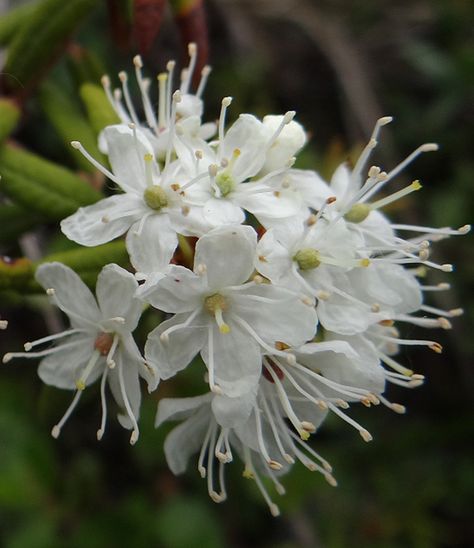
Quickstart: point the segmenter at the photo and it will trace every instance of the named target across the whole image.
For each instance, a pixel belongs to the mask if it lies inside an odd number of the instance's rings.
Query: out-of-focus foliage
[[[474,433],[470,400],[474,384],[472,368],[474,316],[474,261],[471,238],[458,238],[438,245],[436,255],[459,266],[452,278],[454,291],[429,303],[447,309],[461,304],[468,313],[455,322],[455,329],[438,336],[447,350],[441,357],[419,351],[404,354],[404,361],[428,378],[427,385],[413,392],[392,390],[389,399],[407,404],[408,414],[401,418],[384,409],[360,409],[354,414],[376,437],[369,446],[336,418],[327,422],[313,443],[334,466],[340,487],[334,489],[302,467],[283,480],[289,493],[279,501],[284,517],[271,519],[253,484],[244,480],[238,463],[227,477],[229,500],[221,506],[208,501],[206,487],[191,464],[189,474],[177,479],[167,470],[162,448],[167,429],[153,430],[156,398],[179,394],[193,395],[204,391],[201,372],[192,368],[144,402],[139,443],[131,449],[122,430],[111,421],[102,443],[95,442],[95,430],[100,418],[96,386],[85,392],[78,410],[57,441],[49,436],[50,428],[70,402],[71,394],[41,386],[28,362],[3,365],[0,378],[0,545],[10,548],[218,547],[222,546],[415,548],[471,547],[474,537],[471,517],[474,482],[468,447]],[[385,113],[397,119],[384,133],[376,161],[387,167],[424,141],[437,141],[442,149],[410,167],[410,175],[423,177],[424,201],[404,201],[405,210],[392,213],[427,225],[458,226],[471,221],[474,213],[474,162],[472,153],[474,49],[472,34],[474,6],[471,1],[415,0],[408,2],[369,0],[363,2],[286,0],[209,0],[205,2],[172,2],[164,9],[159,34],[147,43],[146,69],[153,77],[171,57],[180,57],[184,40],[195,39],[206,53],[204,14],[208,15],[210,61],[215,67],[206,92],[206,118],[216,118],[222,95],[235,96],[230,113],[298,111],[298,119],[314,133],[300,164],[328,176],[337,163],[363,144],[375,119]],[[50,311],[43,296],[37,294],[31,275],[42,256],[72,265],[91,286],[102,264],[113,261],[127,265],[122,241],[91,249],[78,249],[57,236],[59,219],[108,193],[102,177],[69,147],[68,140],[80,140],[99,159],[96,139],[102,125],[115,121],[99,85],[101,65],[110,73],[131,68],[136,46],[130,22],[133,10],[130,2],[110,2],[38,0],[17,6],[0,18],[0,42],[6,49],[0,116],[0,197],[0,252],[11,257],[0,262],[0,314],[10,320],[8,332],[0,332],[0,355],[46,333],[45,319]],[[140,342],[158,320],[147,311],[138,330]]]

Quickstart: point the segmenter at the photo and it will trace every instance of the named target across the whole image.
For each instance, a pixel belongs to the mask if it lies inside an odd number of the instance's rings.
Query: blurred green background
[[[333,464],[340,487],[334,489],[299,465],[283,480],[289,494],[278,499],[283,517],[272,519],[254,484],[242,478],[239,463],[227,468],[228,501],[218,506],[211,502],[192,462],[186,476],[175,478],[167,469],[162,450],[166,429],[152,429],[157,400],[163,396],[186,396],[205,390],[198,371],[191,371],[166,384],[143,403],[140,441],[131,449],[127,434],[111,419],[101,444],[94,439],[100,413],[97,386],[88,389],[58,441],[51,438],[49,432],[68,404],[71,395],[42,385],[36,375],[34,362],[12,362],[2,367],[0,379],[0,546],[8,548],[228,547],[389,548],[473,547],[474,477],[471,446],[473,437],[474,259],[471,236],[440,242],[433,253],[437,261],[457,264],[455,274],[429,273],[430,284],[448,280],[454,285],[449,293],[434,293],[430,304],[444,308],[465,307],[465,316],[454,320],[454,330],[426,334],[411,327],[402,331],[409,337],[434,337],[446,348],[441,357],[421,348],[402,352],[401,361],[428,378],[424,386],[413,391],[389,388],[388,398],[408,406],[404,417],[384,409],[353,409],[353,414],[375,437],[369,445],[341,421],[331,416],[312,443]],[[473,121],[474,73],[474,4],[468,0],[351,0],[207,0],[203,3],[183,0],[164,7],[161,29],[144,59],[149,76],[161,71],[169,57],[183,61],[183,40],[191,36],[206,44],[199,17],[206,15],[209,39],[209,60],[214,69],[205,94],[207,120],[217,117],[221,97],[234,96],[230,117],[248,111],[261,116],[293,109],[312,137],[297,165],[329,175],[338,163],[361,149],[377,117],[393,114],[395,121],[385,129],[373,162],[391,168],[422,142],[439,142],[441,150],[416,160],[392,188],[418,177],[424,184],[423,191],[390,211],[394,218],[430,226],[460,226],[473,220],[474,202]],[[47,86],[55,88],[81,112],[78,85],[103,71],[113,75],[123,67],[130,71],[137,45],[128,39],[129,1],[92,2],[75,37],[59,45],[34,78],[15,88],[15,64],[4,78],[4,94],[20,99],[23,115],[12,137],[30,150],[75,170],[85,169],[71,151],[47,107]],[[0,313],[11,322],[7,331],[0,333],[0,353],[21,348],[23,342],[45,335],[43,299],[5,290],[0,293]],[[63,249],[68,245],[58,237],[57,222],[34,223],[32,232],[0,243],[0,253],[14,257]],[[20,3],[12,2],[0,21],[0,37],[6,55],[29,15],[28,6],[12,35],[5,37],[5,23]],[[142,342],[156,320],[150,313],[143,318],[138,335]],[[185,20],[191,7],[199,16]],[[34,51],[36,35],[29,37]]]

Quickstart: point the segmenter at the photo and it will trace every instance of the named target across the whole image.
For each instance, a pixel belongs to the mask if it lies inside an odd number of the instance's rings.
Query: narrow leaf
[[[6,243],[11,241],[18,237],[21,234],[27,231],[44,220],[42,217],[32,214],[32,212],[15,204],[2,204],[0,207],[0,243]]]
[[[91,187],[87,182],[67,169],[32,153],[14,146],[7,144],[0,149],[0,175],[6,176],[7,171],[8,175],[17,174],[22,178],[30,181],[30,183],[44,188],[61,197],[68,199],[78,206],[91,204],[101,199],[102,195]],[[20,201],[12,198],[21,205]]]
[[[36,8],[36,2],[30,2],[9,10],[0,17],[0,45],[4,46],[18,33],[20,28],[23,26],[30,15]]]
[[[40,103],[47,117],[54,127],[57,132],[64,142],[66,151],[74,160],[76,164],[80,169],[94,173],[96,172],[95,167],[77,150],[70,146],[70,141],[75,140],[80,141],[89,153],[99,161],[103,162],[104,159],[97,146],[96,134],[83,114],[74,101],[65,94],[59,87],[49,83],[41,88]]]
[[[16,102],[9,99],[0,98],[0,145],[6,137],[14,130],[20,117],[21,112]]]
[[[97,136],[106,126],[119,123],[120,120],[110,104],[102,88],[96,85],[89,83],[84,83],[80,89],[80,95],[86,110],[91,125]]]
[[[19,29],[11,43],[4,69],[4,80],[5,86],[12,91],[24,95],[41,76],[45,70],[63,50],[68,38],[88,14],[98,3],[94,0],[41,0],[36,7]]]

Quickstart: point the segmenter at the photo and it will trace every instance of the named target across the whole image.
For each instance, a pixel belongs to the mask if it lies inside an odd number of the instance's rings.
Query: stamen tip
[[[373,438],[371,434],[366,430],[365,429],[361,429],[359,432],[361,436],[365,442],[369,442],[373,440]]]
[[[324,476],[326,480],[331,486],[336,487],[337,487],[338,484],[336,479],[330,474],[325,474]]]
[[[4,330],[7,329],[8,325],[8,321],[6,320],[0,320],[0,330]]]
[[[387,125],[393,121],[393,117],[391,116],[384,116],[386,117],[381,117],[377,122],[378,125],[381,126]]]
[[[284,116],[283,119],[283,123],[286,124],[290,123],[294,118],[296,114],[296,111],[287,111]]]
[[[56,425],[52,428],[51,433],[52,437],[56,439],[59,437],[61,429],[60,428],[58,425]]]
[[[463,234],[467,234],[471,230],[471,226],[470,224],[466,224],[459,228],[458,231]]]
[[[26,352],[30,351],[31,350],[33,346],[31,342],[27,342],[24,344],[24,348]]]
[[[280,515],[280,511],[277,505],[273,503],[272,502],[269,506],[270,512],[273,517],[277,517]]]
[[[48,296],[52,296],[56,293],[55,292],[54,288],[50,288],[46,289],[46,293]]]
[[[98,431],[97,429],[97,440],[100,441],[101,441],[102,437],[103,437],[104,431],[103,429],[99,429]]]
[[[403,405],[396,403],[392,403],[391,408],[393,411],[399,414],[405,414],[406,412],[406,407]]]
[[[229,107],[232,102],[233,97],[228,96],[223,98],[221,103],[223,107]]]
[[[451,264],[445,264],[441,265],[441,270],[444,272],[453,272],[454,270],[454,266]]]
[[[130,437],[130,445],[135,445],[135,444],[137,441],[139,436],[139,432],[138,431],[134,429]]]
[[[140,55],[135,55],[133,59],[133,64],[134,62],[135,67],[140,68],[144,67],[143,66],[143,62],[142,59]]]
[[[81,147],[81,143],[78,141],[71,141],[71,146],[75,149],[80,149]]]
[[[2,361],[2,363],[5,364],[9,362],[13,358],[13,354],[11,353],[7,353],[3,356]]]
[[[436,143],[425,143],[419,148],[424,152],[435,151],[439,150],[439,145]]]

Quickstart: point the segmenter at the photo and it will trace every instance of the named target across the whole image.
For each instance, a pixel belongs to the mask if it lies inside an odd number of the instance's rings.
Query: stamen
[[[139,430],[137,422],[135,417],[133,413],[126,393],[124,380],[123,377],[123,363],[121,358],[118,364],[118,370],[119,384],[122,397],[125,408],[130,419],[132,423],[133,427],[132,433],[130,439],[130,444],[133,445],[135,444],[139,436]]]
[[[218,136],[219,140],[218,147],[218,155],[219,163],[222,159],[222,144],[224,140],[224,133],[226,112],[232,101],[232,97],[226,97],[222,99],[221,106],[221,110],[219,118],[218,131]]]
[[[4,330],[7,329],[8,325],[8,321],[6,320],[0,320],[0,330]]]
[[[265,149],[268,151],[276,141],[286,125],[290,123],[296,115],[296,111],[287,111],[283,117],[281,122],[278,127],[269,140],[266,144]]]
[[[119,186],[123,186],[119,181],[116,176],[96,160],[86,151],[82,144],[78,141],[71,141],[71,146],[82,154],[93,166],[108,178]]]
[[[173,82],[173,76],[175,65],[175,60],[169,60],[166,66],[168,73],[167,89],[166,96],[166,120],[168,125],[170,120],[171,114],[172,90]]]
[[[97,431],[97,440],[100,441],[104,434],[106,425],[107,415],[107,406],[105,390],[106,380],[107,380],[108,368],[106,367],[103,372],[101,380],[100,389],[101,401],[102,415],[100,428]]]
[[[140,90],[146,118],[148,124],[150,128],[155,129],[157,124],[156,118],[151,104],[148,92],[148,86],[146,82],[143,78],[141,70],[143,66],[142,58],[138,55],[133,58],[133,62],[135,66],[135,72],[138,85]]]
[[[190,58],[190,61],[185,73],[185,78],[181,85],[181,90],[184,94],[188,93],[192,78],[195,68],[197,57],[197,48],[196,44],[192,42],[188,44],[188,54]]]
[[[271,469],[276,470],[281,470],[282,466],[280,463],[272,459],[268,453],[263,437],[261,420],[260,411],[257,405],[254,408],[256,425],[257,439],[260,451],[266,463]]]
[[[278,507],[271,499],[260,478],[253,465],[250,453],[248,447],[244,447],[246,469],[248,469],[252,477],[257,484],[259,490],[267,504],[273,517],[276,517],[280,515],[280,512]]]
[[[79,340],[72,342],[63,344],[46,349],[41,351],[35,352],[11,352],[7,353],[3,356],[2,361],[5,364],[12,360],[10,359],[17,358],[34,358],[47,356],[55,353],[65,349],[72,348],[84,344],[84,340]]]
[[[209,75],[212,69],[209,65],[205,65],[207,66],[204,66],[201,72],[201,78],[195,95],[200,99],[202,95],[206,86]]]
[[[204,478],[206,477],[206,468],[203,463],[208,447],[212,429],[213,423],[209,421],[209,424],[200,452],[198,460],[198,471],[201,477]]]
[[[409,185],[403,189],[392,194],[384,198],[373,203],[369,204],[370,209],[373,210],[378,209],[398,200],[407,195],[422,188],[422,186],[418,180],[416,180]]]
[[[52,429],[51,434],[53,438],[57,439],[59,436],[62,428],[69,418],[77,405],[82,395],[82,391],[78,390],[75,394],[73,399],[62,418]]]
[[[167,73],[160,73],[157,77],[159,88],[159,93],[158,116],[158,128],[159,132],[165,129],[167,125],[167,118],[166,114],[167,104],[167,95],[166,95],[168,75]]]
[[[351,181],[349,186],[354,185],[352,184],[357,183],[361,173],[372,151],[377,145],[377,140],[380,128],[389,123],[392,122],[393,118],[389,116],[381,118],[377,120],[370,139],[357,161],[351,174]]]
[[[209,354],[208,373],[209,378],[208,382],[211,391],[216,394],[222,394],[222,390],[215,382],[214,372],[215,368],[214,361],[214,354],[213,329],[212,325],[209,325],[208,330],[208,350]]]
[[[75,382],[78,391],[82,391],[86,388],[86,384],[87,380],[101,355],[100,350],[94,350],[90,359],[82,373],[80,378]]]
[[[25,342],[24,347],[25,351],[28,352],[34,347],[42,344],[48,342],[55,340],[80,332],[85,330],[75,328],[71,328],[71,329],[44,337],[31,342]]]
[[[137,115],[132,101],[130,95],[128,87],[128,76],[125,71],[121,71],[118,75],[120,80],[122,84],[123,95],[128,111],[133,122],[137,125],[141,124],[140,123]]]

